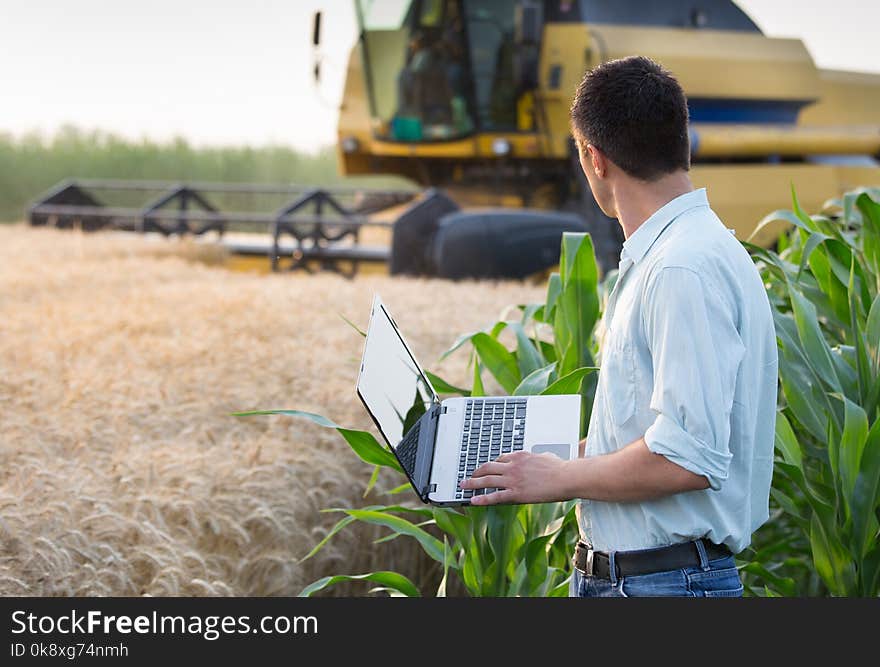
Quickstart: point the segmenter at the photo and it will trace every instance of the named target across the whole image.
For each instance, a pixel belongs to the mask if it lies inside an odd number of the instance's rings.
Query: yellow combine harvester
[[[339,161],[343,174],[400,174],[424,186],[443,188],[458,206],[525,207],[577,213],[594,236],[603,266],[616,266],[621,231],[599,211],[580,172],[570,137],[568,112],[573,93],[585,70],[607,60],[634,54],[650,56],[675,72],[689,98],[693,175],[695,185],[708,187],[714,209],[745,240],[768,211],[789,206],[788,194],[793,183],[804,206],[815,211],[829,198],[857,185],[880,184],[880,76],[818,70],[801,40],[767,38],[744,12],[728,0],[546,0],[354,0],[361,34],[350,54],[338,128]],[[396,230],[398,248],[392,250],[391,271],[462,273],[442,266],[482,238],[489,253],[512,232],[522,236],[521,254],[540,236],[542,217],[536,213],[509,227],[501,214],[471,216],[472,232],[445,230],[450,224],[424,218],[410,236]],[[767,228],[755,241],[769,246],[780,230]],[[567,219],[552,218],[549,236],[570,225]],[[320,15],[315,16],[315,45],[320,43]],[[461,227],[468,215],[450,212]],[[507,263],[515,262],[518,250],[511,247]],[[478,263],[486,254],[477,252],[471,260]],[[463,274],[481,272],[475,265]]]
[[[90,229],[108,227],[173,234],[198,234],[246,228],[268,230],[270,237],[224,238],[233,253],[269,257],[272,269],[319,267],[354,272],[360,262],[387,264],[389,272],[449,277],[522,277],[541,273],[558,262],[561,233],[568,230],[590,230],[603,269],[616,267],[622,240],[620,226],[604,216],[595,203],[578,164],[569,129],[569,103],[585,70],[610,59],[639,53],[659,61],[675,73],[689,97],[693,182],[708,188],[714,209],[744,240],[767,212],[790,206],[789,189],[793,184],[805,208],[817,210],[826,200],[859,185],[880,185],[880,76],[818,70],[801,40],[766,38],[748,16],[728,0],[354,0],[360,36],[350,52],[338,127],[339,164],[342,174],[397,174],[428,190],[387,192],[303,188],[299,186],[100,181],[67,181],[44,193],[29,210],[31,224]],[[781,229],[768,226],[754,242],[771,245]],[[315,15],[313,42],[320,46],[321,13]]]

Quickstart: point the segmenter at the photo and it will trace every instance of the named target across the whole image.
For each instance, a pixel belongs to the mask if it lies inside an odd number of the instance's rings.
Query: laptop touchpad
[[[569,458],[570,446],[567,444],[536,444],[531,447],[532,453],[536,454],[549,453],[553,454],[562,459],[566,460]]]

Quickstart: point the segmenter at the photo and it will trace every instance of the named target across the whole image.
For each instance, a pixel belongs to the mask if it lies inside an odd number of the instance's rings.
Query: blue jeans
[[[611,580],[585,575],[574,568],[569,593],[571,597],[641,597],[664,596],[691,597],[742,597],[743,587],[733,557],[729,556],[709,561],[703,548],[698,548],[701,558],[701,565],[647,574],[620,577],[616,577],[612,568]]]

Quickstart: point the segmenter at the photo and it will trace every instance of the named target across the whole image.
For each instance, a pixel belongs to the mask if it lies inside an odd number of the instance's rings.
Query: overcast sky
[[[197,144],[282,144],[310,151],[335,141],[336,114],[348,51],[356,35],[351,0],[57,0],[0,0],[0,130],[18,134],[32,130],[50,133],[65,123],[108,130],[133,138],[168,139],[179,135]],[[880,72],[880,49],[877,45],[880,7],[878,0],[741,0],[737,3],[770,35],[802,38],[820,67]],[[312,82],[311,16],[318,7],[324,11],[323,76],[319,87]]]

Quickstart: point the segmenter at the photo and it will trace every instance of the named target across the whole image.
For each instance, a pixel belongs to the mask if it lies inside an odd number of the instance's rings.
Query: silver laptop
[[[576,394],[537,396],[451,397],[442,401],[405,341],[389,312],[377,294],[374,298],[357,384],[357,393],[384,438],[400,463],[415,491],[423,502],[441,505],[469,504],[470,497],[495,490],[463,490],[457,485],[480,465],[507,452],[522,451],[553,454],[564,459],[577,458],[578,451],[581,396]]]

